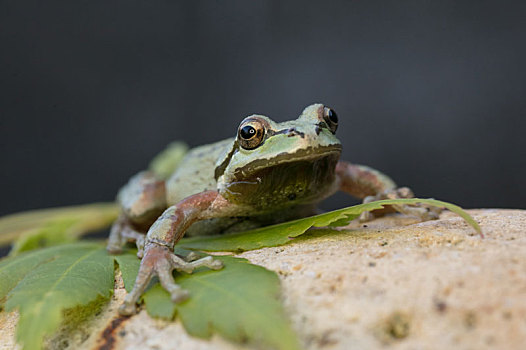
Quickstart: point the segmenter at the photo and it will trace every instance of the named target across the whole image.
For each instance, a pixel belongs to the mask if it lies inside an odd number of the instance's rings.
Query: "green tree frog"
[[[175,283],[172,273],[174,269],[190,273],[201,265],[215,270],[222,268],[221,262],[210,256],[196,260],[195,256],[181,257],[173,253],[174,246],[185,234],[189,235],[233,232],[307,216],[315,213],[317,203],[339,190],[369,202],[374,200],[413,197],[410,188],[400,188],[387,176],[371,168],[338,160],[343,146],[335,135],[339,121],[335,111],[321,104],[313,104],[304,109],[299,118],[279,124],[264,115],[250,115],[237,128],[237,137],[191,149],[168,177],[145,170],[135,176],[121,189],[117,198],[122,211],[111,230],[107,248],[110,253],[119,253],[127,241],[135,241],[138,248],[138,255],[142,260],[133,290],[127,295],[119,310],[122,315],[129,315],[136,312],[136,304],[153,276],[157,275],[163,288],[169,292],[174,303],[187,299],[190,294]],[[438,218],[438,213],[425,207],[401,205],[393,207],[396,211],[426,220]],[[365,213],[360,219],[364,221],[371,219],[373,214]]]

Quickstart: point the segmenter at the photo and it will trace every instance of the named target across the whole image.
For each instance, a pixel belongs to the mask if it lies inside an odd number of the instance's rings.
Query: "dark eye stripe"
[[[288,136],[297,136],[297,135],[304,139],[305,135],[303,132],[299,131],[295,128],[285,128],[287,129],[276,130],[278,131],[268,130],[267,132],[269,136],[272,136],[280,134],[288,134]]]

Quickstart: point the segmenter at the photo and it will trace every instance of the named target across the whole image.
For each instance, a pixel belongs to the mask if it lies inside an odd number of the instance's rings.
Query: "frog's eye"
[[[238,130],[238,141],[241,147],[245,149],[250,150],[255,148],[259,146],[262,142],[264,138],[265,132],[265,128],[262,122],[256,119],[245,119],[241,124]]]
[[[338,117],[336,113],[333,109],[326,107],[324,109],[324,119],[332,133],[334,134],[336,131],[338,124]]]

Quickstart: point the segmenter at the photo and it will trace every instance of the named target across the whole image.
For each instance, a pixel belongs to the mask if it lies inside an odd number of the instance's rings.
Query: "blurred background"
[[[394,178],[401,185],[411,186],[419,197],[434,197],[468,207],[526,208],[526,3],[499,1],[330,1],[49,1],[5,0],[0,2],[0,80],[1,214],[37,208],[113,200],[117,190],[132,175],[147,166],[150,159],[172,140],[184,140],[193,147],[235,135],[239,123],[247,114],[262,113],[278,121],[296,118],[304,107],[317,101],[335,108],[341,120],[337,134],[344,145],[343,159],[376,167]],[[357,202],[341,195],[323,205],[326,210]]]

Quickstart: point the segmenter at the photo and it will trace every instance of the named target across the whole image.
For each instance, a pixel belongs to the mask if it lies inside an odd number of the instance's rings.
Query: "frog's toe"
[[[106,248],[106,249],[108,253],[113,255],[117,255],[121,254],[123,250],[122,247],[114,245],[108,244]]]
[[[361,222],[368,222],[373,220],[375,215],[368,211],[367,211],[360,213],[359,220]]]
[[[191,263],[192,264],[194,269],[203,266],[207,267],[214,270],[218,270],[222,268],[224,266],[222,261],[215,259],[211,256],[207,256],[207,257],[202,258]]]
[[[135,301],[132,301],[128,299],[128,295],[127,295],[124,301],[120,306],[118,310],[119,314],[123,316],[129,316],[133,315],[137,313],[137,307]]]
[[[186,290],[182,289],[181,289],[178,291],[172,292],[171,295],[171,300],[175,303],[180,303],[186,300],[190,297],[190,292]]]
[[[210,264],[210,266],[209,267],[214,270],[219,270],[223,268],[224,266],[223,262],[219,260],[213,260]]]
[[[184,258],[185,261],[190,262],[197,260],[201,257],[200,256],[199,254],[192,251],[193,252],[188,253]]]
[[[424,206],[420,208],[425,210],[420,214],[420,219],[423,221],[435,220],[439,219],[440,213],[442,209],[443,208],[431,207]],[[438,209],[440,210],[435,210]]]
[[[124,225],[124,221],[123,217],[119,217],[113,224],[111,228],[108,243],[106,249],[110,254],[121,254],[123,250],[124,245],[126,244],[126,240],[122,233]]]
[[[161,284],[164,289],[169,292],[171,296],[171,300],[176,303],[179,303],[189,298],[190,294],[187,290],[182,289],[179,285],[176,284],[173,277],[172,272],[173,267],[169,266],[163,266],[158,271],[158,276]]]
[[[182,271],[189,273],[192,273],[196,269],[203,266],[214,270],[218,270],[223,267],[223,263],[219,260],[215,260],[212,256],[208,256],[191,262],[187,262],[173,254],[172,258],[175,270]]]
[[[397,211],[410,216],[414,216],[419,218],[423,221],[433,220],[438,219],[442,208],[428,206],[422,205],[401,205],[397,206],[394,206]]]
[[[140,259],[142,259],[144,255],[144,251],[145,241],[144,235],[140,235],[142,236],[137,237],[136,243],[137,251],[137,257]]]
[[[410,188],[406,187],[401,187],[391,191],[387,193],[386,198],[387,199],[409,198],[413,198],[414,197],[414,193],[413,192]]]
[[[427,212],[423,215],[425,216],[421,218],[424,220],[434,220],[439,219],[441,212],[445,209],[441,207],[431,206],[424,206]]]

